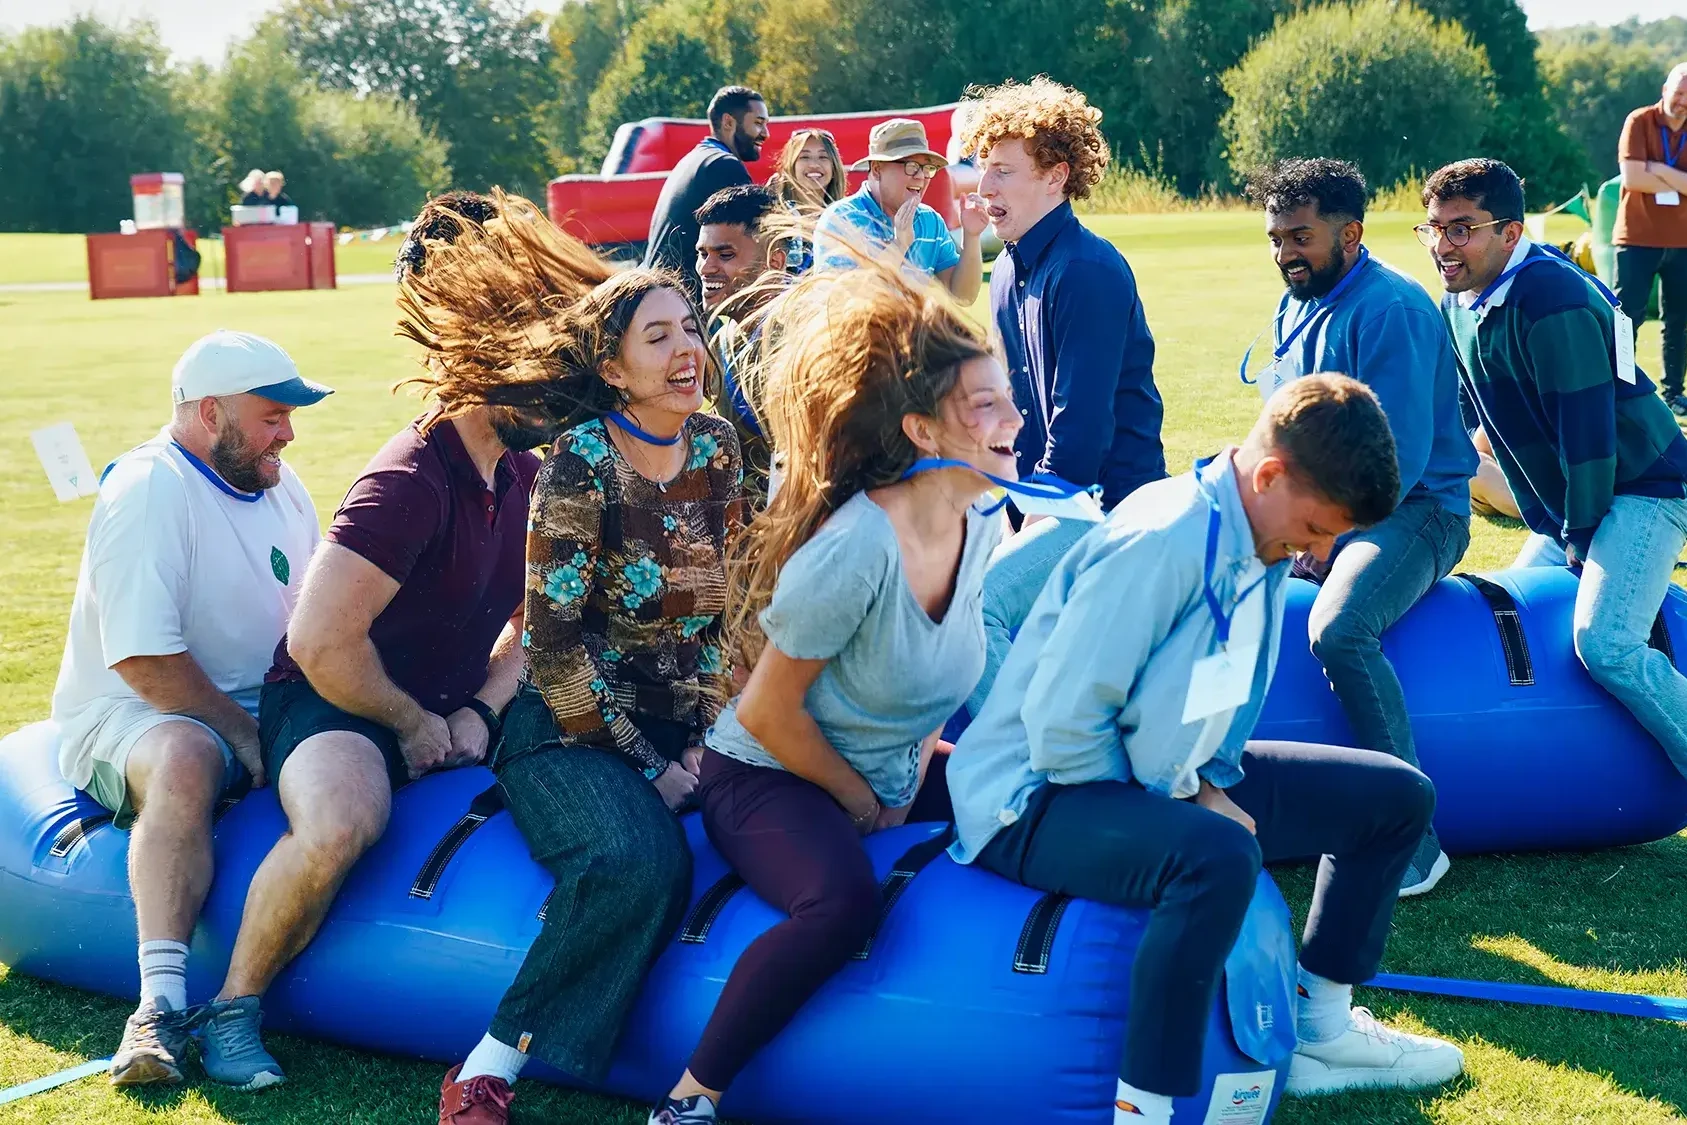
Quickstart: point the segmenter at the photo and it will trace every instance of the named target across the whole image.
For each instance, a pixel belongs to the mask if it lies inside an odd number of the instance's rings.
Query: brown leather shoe
[[[507,1125],[513,1093],[508,1083],[497,1077],[482,1074],[462,1083],[456,1080],[462,1068],[460,1064],[448,1072],[442,1083],[438,1125]]]

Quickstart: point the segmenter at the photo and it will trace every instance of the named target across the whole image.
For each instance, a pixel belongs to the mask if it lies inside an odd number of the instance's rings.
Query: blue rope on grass
[[[1492,982],[1384,973],[1366,983],[1370,987],[1467,999],[1494,1001],[1530,1006],[1539,1006],[1653,1019],[1687,1022],[1687,999],[1679,998],[1583,990],[1565,987]]]

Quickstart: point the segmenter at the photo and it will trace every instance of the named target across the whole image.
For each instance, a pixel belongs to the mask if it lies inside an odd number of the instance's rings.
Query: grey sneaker
[[[1402,879],[1398,897],[1409,897],[1426,893],[1433,889],[1450,868],[1450,860],[1440,847],[1438,839],[1432,828],[1421,841]]]
[[[258,996],[244,996],[225,1001],[215,1001],[203,1006],[197,1019],[200,1053],[206,1074],[215,1081],[244,1090],[253,1091],[280,1084],[286,1080],[281,1066],[265,1049],[259,1034],[262,1015]]]
[[[1687,417],[1687,395],[1677,394],[1666,397],[1666,401],[1676,416],[1681,417]]]
[[[110,1072],[110,1084],[121,1087],[179,1083],[182,1079],[182,1067],[186,1059],[191,1035],[192,1013],[171,1008],[160,998],[147,998],[127,1020],[119,1048],[113,1057]]]

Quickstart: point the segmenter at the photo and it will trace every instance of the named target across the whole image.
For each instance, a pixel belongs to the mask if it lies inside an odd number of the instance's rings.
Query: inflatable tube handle
[[[1488,604],[1501,640],[1510,684],[1517,687],[1534,685],[1535,681],[1530,654],[1515,600],[1509,592],[1499,585],[1479,576],[1463,573],[1454,576],[1468,584],[1478,592]]]
[[[693,908],[682,927],[676,940],[689,944],[700,944],[704,942],[712,926],[730,898],[746,885],[741,877],[734,871],[729,871],[706,891]]]
[[[110,812],[102,814],[78,819],[65,826],[55,838],[49,849],[49,855],[55,858],[64,858],[95,829],[112,821],[113,816]]]
[[[863,961],[868,959],[877,935],[896,903],[922,869],[946,850],[953,838],[954,828],[950,824],[943,832],[908,849],[894,864],[881,884],[881,910],[875,926],[861,947],[851,955],[854,960]]]
[[[1059,924],[1071,901],[1069,896],[1050,892],[1041,897],[1033,906],[1022,929],[1014,955],[1013,971],[1028,974],[1046,974]]]
[[[468,838],[479,826],[503,808],[501,787],[496,784],[474,797],[468,810],[438,843],[428,857],[409,890],[409,897],[425,900],[431,899],[450,861]]]
[[[1671,637],[1669,632],[1664,610],[1661,609],[1654,622],[1649,639],[1649,646],[1664,655],[1670,660],[1671,664],[1678,667]]]

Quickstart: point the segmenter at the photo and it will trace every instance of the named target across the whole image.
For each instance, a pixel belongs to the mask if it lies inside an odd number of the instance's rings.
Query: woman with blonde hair
[[[242,195],[241,206],[260,206],[270,203],[269,196],[264,193],[264,170],[253,167],[239,183],[238,188]]]
[[[713,368],[695,308],[676,275],[644,268],[617,272],[543,218],[530,202],[498,193],[492,198],[498,217],[482,225],[459,214],[454,241],[424,240],[425,267],[403,281],[404,334],[429,349],[433,377],[451,379],[469,399],[502,405],[560,431],[532,489],[522,637],[528,670],[503,720],[495,768],[504,801],[533,856],[557,881],[545,921],[483,1040],[441,1085],[441,1125],[502,1125],[508,1118],[513,1083],[530,1054],[590,1085],[603,1081],[621,1027],[646,972],[680,921],[690,891],[690,852],[674,815],[692,798],[703,737],[718,708],[727,535],[740,522],[740,459],[732,426],[700,410]]]
[[[782,486],[733,548],[726,648],[748,677],[709,731],[700,771],[699,799],[709,838],[758,895],[790,916],[755,940],[735,966],[686,1072],[649,1119],[655,1125],[712,1122],[723,1091],[873,930],[879,914],[880,890],[861,836],[903,823],[923,781],[943,724],[972,688],[983,668],[985,646],[979,598],[984,566],[999,537],[999,521],[974,506],[994,480],[1014,478],[1013,441],[1021,423],[1004,373],[979,330],[934,288],[916,288],[889,266],[872,261],[846,274],[804,278],[771,307],[765,368],[765,416],[786,464]]]
[[[825,208],[848,194],[847,173],[834,137],[828,130],[815,128],[796,131],[787,142],[779,158],[778,169],[769,184],[791,214],[801,220],[800,231],[788,240],[787,271],[800,274],[809,271],[813,262],[811,231],[813,223]]]

